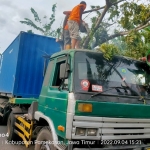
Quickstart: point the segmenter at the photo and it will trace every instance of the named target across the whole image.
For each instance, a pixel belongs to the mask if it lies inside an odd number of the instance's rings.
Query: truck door
[[[65,127],[66,125],[66,120],[67,104],[69,89],[68,83],[69,79],[65,79],[65,80],[64,84],[63,89],[60,90],[59,87],[62,82],[63,81],[59,78],[60,66],[61,64],[66,62],[67,57],[66,56],[62,56],[60,57],[55,59],[53,66],[54,67],[52,73],[50,80],[49,86],[48,88],[47,95],[43,97],[44,103],[42,104],[46,105],[44,107],[44,112],[46,116],[50,117],[54,124],[57,134],[61,136],[65,136],[65,131],[63,132],[58,130],[58,126],[60,126],[60,125]]]

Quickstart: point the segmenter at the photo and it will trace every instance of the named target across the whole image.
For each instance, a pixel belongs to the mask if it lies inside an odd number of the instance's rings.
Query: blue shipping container
[[[54,38],[47,37],[29,33],[24,32],[20,32],[20,33],[16,38],[2,54],[1,56],[0,63],[0,93],[3,94],[12,95],[16,97],[24,97],[22,98],[32,97],[36,98],[39,96],[43,81],[44,77],[43,75],[45,59],[43,56],[46,55],[51,55],[59,51],[60,51],[60,46],[57,42],[56,43]]]

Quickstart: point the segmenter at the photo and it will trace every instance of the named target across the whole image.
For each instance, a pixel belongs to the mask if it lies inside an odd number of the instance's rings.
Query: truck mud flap
[[[24,142],[26,147],[28,148],[31,143],[32,134],[33,130],[32,132],[33,128],[33,121],[26,121],[24,116],[21,116],[15,115],[16,120],[15,125],[16,129],[13,131],[20,137],[21,137]]]

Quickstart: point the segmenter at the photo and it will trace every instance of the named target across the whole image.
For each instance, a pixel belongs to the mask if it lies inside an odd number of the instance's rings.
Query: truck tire
[[[7,125],[9,114],[10,116],[11,110],[12,109],[5,111],[4,109],[4,115],[2,121],[3,126],[4,125]]]
[[[7,125],[7,123],[8,117],[11,111],[10,107],[8,106],[3,107],[5,108],[0,108],[0,113],[4,115],[2,116],[0,116],[0,124],[3,125]]]
[[[53,144],[49,143],[50,142],[48,141],[53,142],[53,140],[51,132],[48,127],[43,127],[45,128],[42,128],[37,137],[35,144],[35,150],[56,150],[56,149]]]
[[[15,117],[13,113],[14,112],[11,112],[8,118],[7,125],[7,131],[8,135],[7,140],[10,141],[15,140],[13,141],[17,140],[18,135],[14,133],[15,125],[14,126],[16,118]]]

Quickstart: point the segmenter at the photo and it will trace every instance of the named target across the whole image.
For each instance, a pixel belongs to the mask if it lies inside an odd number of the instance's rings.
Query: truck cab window
[[[50,77],[53,67],[54,64],[54,60],[51,60],[48,65],[46,72],[46,73],[43,84],[44,86],[48,86]]]
[[[59,87],[62,81],[59,77],[60,69],[60,65],[63,63],[65,63],[65,60],[64,59],[61,61],[58,60],[56,64],[54,76],[52,84],[52,86],[57,87]],[[67,86],[68,88],[68,81],[67,80],[69,79],[66,79],[64,83],[65,87],[64,86],[65,90]]]

